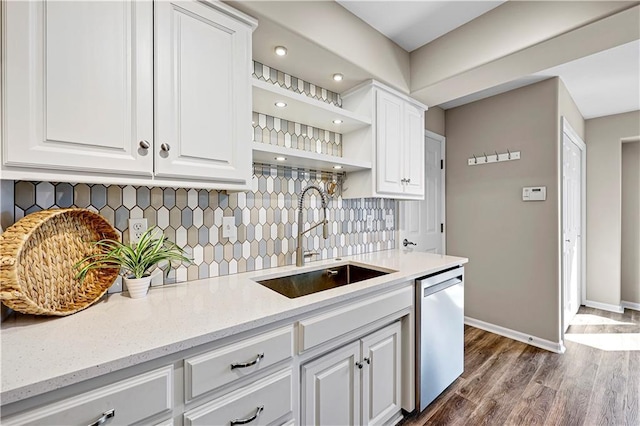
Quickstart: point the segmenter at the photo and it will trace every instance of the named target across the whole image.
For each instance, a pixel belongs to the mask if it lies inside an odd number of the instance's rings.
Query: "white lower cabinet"
[[[401,326],[399,320],[390,325],[363,338],[333,351],[302,366],[302,414],[305,425],[371,425],[384,424],[401,410]]]
[[[401,326],[399,321],[361,339],[363,362],[362,386],[363,390],[362,401],[362,424],[371,425],[383,424],[401,410]]]
[[[293,412],[292,401],[292,371],[288,369],[271,375],[248,386],[239,389],[203,405],[184,414],[184,426],[209,425],[228,425],[232,426],[244,424],[259,425],[267,425]]]
[[[169,413],[173,408],[173,366],[168,366],[142,374],[84,393],[32,410],[20,415],[2,419],[2,425],[93,425],[108,424],[109,426],[134,424],[162,413]]]
[[[360,374],[357,364],[361,359],[360,342],[354,342],[307,364],[302,367],[303,393],[302,401],[304,425],[360,425],[360,411],[361,397]]]

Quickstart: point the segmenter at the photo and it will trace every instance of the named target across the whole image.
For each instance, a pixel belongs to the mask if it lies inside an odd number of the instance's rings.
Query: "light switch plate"
[[[387,229],[392,229],[394,226],[394,218],[393,214],[387,214],[385,218],[385,224]]]
[[[223,217],[223,224],[222,234],[223,238],[236,238],[237,236],[237,228],[235,225],[235,217],[231,216],[227,216],[229,217]]]
[[[373,215],[369,214],[366,218],[366,229],[370,231],[373,229]]]

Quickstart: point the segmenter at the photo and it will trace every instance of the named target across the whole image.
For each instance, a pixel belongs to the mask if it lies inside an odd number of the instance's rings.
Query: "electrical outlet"
[[[235,225],[235,217],[231,216],[227,216],[229,217],[223,217],[223,227],[222,234],[223,238],[237,238],[237,228]]]
[[[140,218],[136,219],[130,218],[129,221],[129,239],[130,243],[137,243],[142,235],[148,228],[147,218]]]
[[[369,214],[366,218],[366,229],[370,231],[373,229],[373,215]]]
[[[392,229],[394,226],[394,218],[393,214],[387,214],[385,218],[385,224],[387,229]]]

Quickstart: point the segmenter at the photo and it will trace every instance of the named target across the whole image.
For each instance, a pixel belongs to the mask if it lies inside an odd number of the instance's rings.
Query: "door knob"
[[[150,148],[150,144],[149,142],[145,140],[141,140],[139,143],[140,148],[145,149],[145,150]]]
[[[405,238],[402,243],[404,247],[406,247],[410,245],[416,246],[417,244],[413,242],[409,241]]]
[[[167,152],[171,151],[170,150],[170,145],[166,143],[162,143],[160,147],[162,151]]]

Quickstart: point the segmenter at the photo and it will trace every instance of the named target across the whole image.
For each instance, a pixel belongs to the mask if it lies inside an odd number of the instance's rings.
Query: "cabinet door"
[[[360,424],[360,370],[355,363],[360,361],[360,342],[354,342],[307,364],[302,367],[303,390],[302,405],[302,411],[303,425],[355,425]]]
[[[376,106],[377,158],[376,162],[377,168],[377,191],[383,193],[398,194],[403,192],[403,179],[407,177],[403,175],[404,160],[402,155],[403,135],[402,126],[406,123],[403,119],[403,100],[397,97],[382,91],[377,91],[376,98]]]
[[[363,424],[368,425],[383,424],[401,410],[401,366],[400,362],[401,352],[401,326],[399,320],[389,326],[362,339],[362,350],[364,363],[363,376],[362,414],[363,418]]]
[[[153,159],[150,150],[140,148],[140,140],[153,141],[153,116],[152,3],[134,1],[2,2],[4,35],[3,76],[4,103],[3,121],[3,160],[5,165],[65,170],[115,172],[131,174],[151,175]]]
[[[424,183],[425,179],[424,170],[424,147],[425,143],[424,134],[424,111],[408,103],[405,104],[403,154],[404,158],[404,176],[407,180],[404,187],[404,193],[410,195],[424,196]]]
[[[163,1],[155,3],[156,105],[155,173],[159,176],[221,181],[245,182],[251,178],[251,110],[250,87],[251,28],[204,4],[193,1]]]

